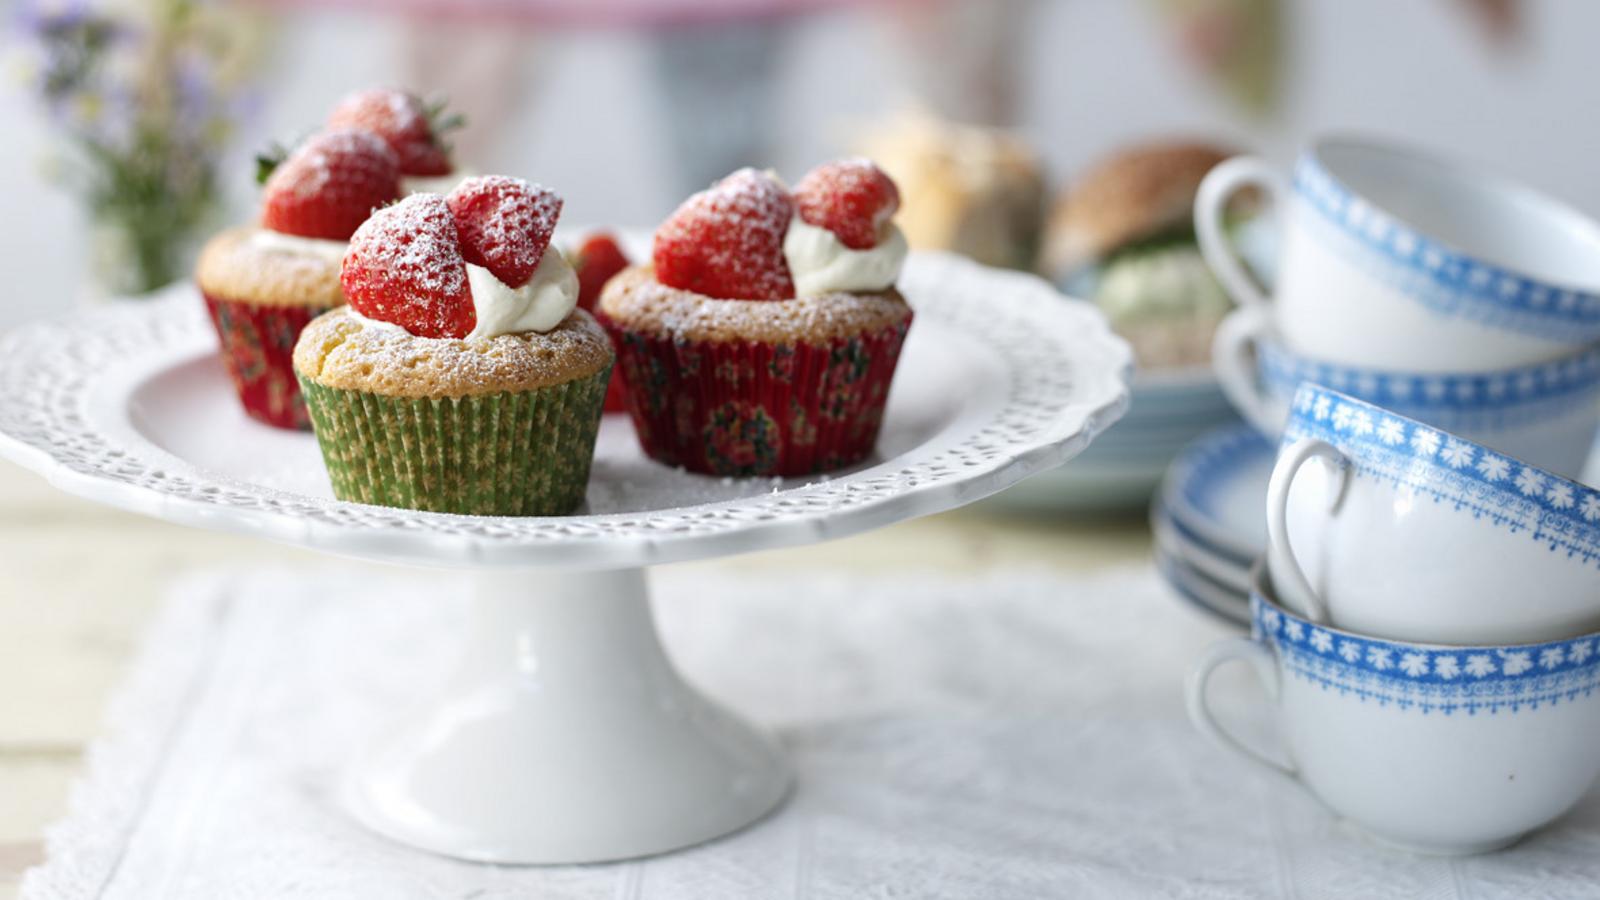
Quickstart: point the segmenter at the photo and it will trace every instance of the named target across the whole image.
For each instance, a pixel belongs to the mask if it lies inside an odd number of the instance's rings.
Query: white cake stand
[[[193,291],[28,327],[0,339],[0,451],[73,494],[181,524],[251,535],[373,561],[464,568],[462,588],[475,594],[479,625],[457,677],[348,767],[347,806],[366,825],[397,841],[455,857],[501,863],[568,863],[610,860],[664,852],[715,838],[757,820],[778,805],[792,781],[787,761],[769,738],[682,682],[662,649],[649,613],[644,566],[815,542],[957,507],[1068,460],[1125,410],[1131,354],[1087,304],[1067,302],[1042,281],[940,255],[917,255],[909,263],[900,285],[916,310],[874,459],[833,476],[791,481],[712,479],[660,466],[642,457],[624,417],[606,417],[584,511],[565,518],[497,518],[433,514],[334,501],[312,436],[257,426],[240,412],[217,355],[215,338]]]

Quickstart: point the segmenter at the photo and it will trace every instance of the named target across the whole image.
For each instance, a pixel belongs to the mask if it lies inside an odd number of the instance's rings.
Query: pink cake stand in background
[[[683,682],[662,650],[650,612],[644,570],[651,565],[816,542],[962,506],[1068,460],[1122,414],[1127,404],[1131,354],[1088,303],[1068,303],[1041,279],[984,268],[953,256],[913,254],[899,285],[917,312],[893,388],[876,457],[828,477],[786,480],[706,478],[662,466],[642,457],[625,417],[604,421],[586,507],[574,516],[543,518],[464,517],[334,501],[313,435],[258,426],[239,410],[198,297],[186,286],[164,298],[32,325],[0,338],[0,452],[75,495],[192,527],[245,534],[375,562],[461,568],[479,622],[456,677],[435,697],[425,698],[347,767],[344,803],[361,822],[396,841],[450,856],[501,863],[578,863],[656,854],[712,839],[751,823],[776,807],[792,784],[789,763],[770,738]]]

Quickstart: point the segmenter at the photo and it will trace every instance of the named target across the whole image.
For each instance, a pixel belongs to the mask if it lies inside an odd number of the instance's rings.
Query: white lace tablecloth
[[[656,576],[657,610],[669,646],[690,678],[734,707],[775,727],[798,764],[799,789],[778,814],[735,836],[689,851],[625,864],[550,868],[496,867],[455,862],[390,844],[354,826],[330,801],[344,755],[397,707],[439,681],[463,617],[450,581],[430,575],[401,580],[352,570],[207,576],[185,585],[150,637],[115,707],[69,817],[51,835],[49,861],[24,881],[24,898],[178,900],[621,898],[625,900],[807,898],[936,898],[1321,896],[1404,897],[1595,896],[1600,890],[1600,803],[1593,795],[1561,823],[1504,853],[1465,860],[1416,858],[1368,845],[1296,791],[1204,745],[1184,720],[1180,683],[1198,649],[1227,630],[1180,605],[1145,566],[1070,581],[1036,572],[980,580],[758,577],[671,569]],[[1219,682],[1222,704],[1249,723],[1252,693],[1243,677]]]

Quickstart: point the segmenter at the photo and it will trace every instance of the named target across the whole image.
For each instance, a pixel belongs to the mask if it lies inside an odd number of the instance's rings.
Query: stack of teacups
[[[1189,679],[1189,710],[1198,728],[1224,745],[1296,780],[1335,812],[1385,841],[1424,852],[1468,854],[1503,846],[1562,815],[1600,776],[1600,498],[1600,492],[1466,438],[1320,386],[1305,384],[1294,394],[1267,500],[1269,551],[1252,584],[1253,637],[1215,644]],[[1287,749],[1287,765],[1249,749],[1219,727],[1206,707],[1205,684],[1213,669],[1230,659],[1248,660],[1264,683]]]
[[[1240,411],[1268,436],[1275,437],[1283,423],[1289,398],[1301,380],[1327,385],[1566,476],[1580,473],[1600,421],[1600,226],[1561,204],[1498,178],[1381,143],[1334,139],[1313,143],[1297,162],[1291,187],[1266,163],[1247,156],[1226,161],[1207,175],[1196,200],[1196,229],[1207,261],[1241,306],[1218,330],[1214,358],[1220,382]],[[1230,195],[1251,184],[1273,195],[1282,229],[1274,298],[1265,298],[1229,249],[1220,218]]]

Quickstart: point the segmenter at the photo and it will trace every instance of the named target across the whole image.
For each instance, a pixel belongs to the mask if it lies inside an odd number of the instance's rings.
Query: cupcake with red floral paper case
[[[772,174],[744,168],[684,202],[656,231],[650,265],[630,268],[608,282],[600,299],[600,316],[615,344],[636,432],[645,452],[658,461],[702,473],[729,476],[802,476],[854,464],[872,453],[912,311],[894,286],[906,255],[906,242],[891,220],[899,204],[895,184],[868,159],[851,159],[824,164],[806,175],[791,192]]]
[[[304,330],[295,349],[294,364],[336,497],[355,502],[459,514],[532,516],[570,514],[583,500],[614,354],[607,336],[589,313],[577,308],[579,279],[550,239],[563,202],[550,191],[513,178],[469,177],[448,196],[421,192],[376,212],[352,237],[341,275],[349,305],[320,316]]]
[[[402,193],[447,193],[471,174],[455,165],[447,135],[465,124],[462,116],[448,112],[443,101],[426,101],[411,93],[389,88],[373,88],[349,94],[336,105],[325,125],[330,128],[357,128],[373,132],[385,141],[396,154],[400,170]]]
[[[292,352],[301,329],[316,316],[344,303],[339,273],[348,239],[373,210],[400,196],[400,172],[396,154],[382,139],[362,129],[337,129],[314,134],[269,170],[263,187],[260,224],[231,229],[214,237],[203,249],[194,276],[219,336],[222,358],[246,413],[259,421],[283,428],[307,428],[311,426],[293,373]]]

